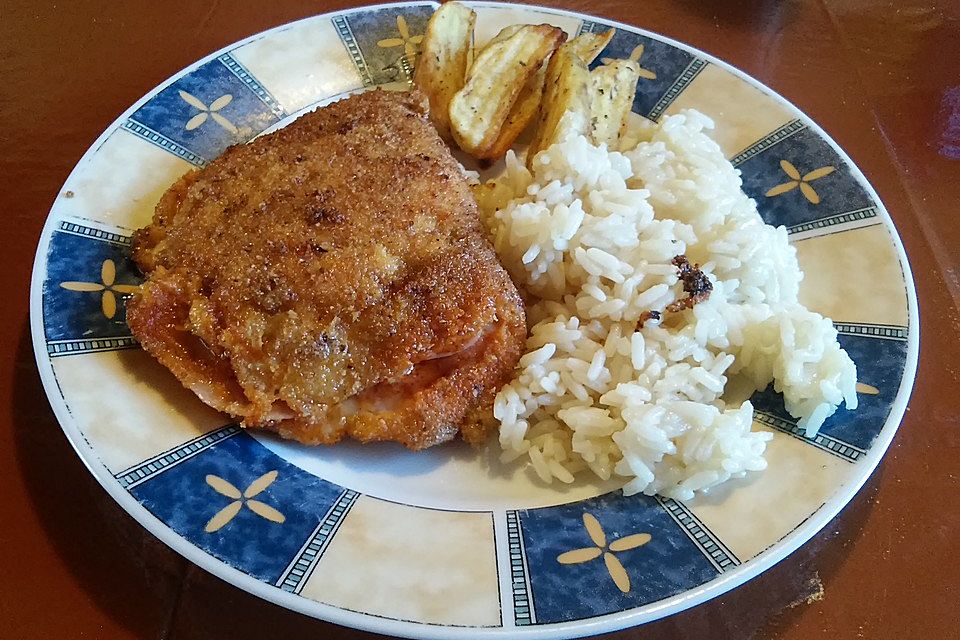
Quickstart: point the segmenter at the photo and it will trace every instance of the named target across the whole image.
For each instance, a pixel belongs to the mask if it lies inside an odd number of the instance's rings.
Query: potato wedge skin
[[[586,128],[589,122],[590,108],[590,71],[571,43],[563,44],[552,56],[547,69],[544,92],[540,107],[536,132],[527,152],[527,166],[531,166],[536,154],[562,139],[570,133],[587,133]],[[572,117],[564,118],[566,112],[572,112]]]
[[[640,65],[632,60],[613,60],[596,68],[591,73],[591,83],[590,126],[589,135],[594,145],[606,144],[611,150],[616,148],[628,115],[631,111],[640,74]]]
[[[490,44],[478,53],[462,88],[452,97],[449,108],[451,134],[461,149],[477,157],[486,157],[495,143],[517,99],[531,77],[536,74],[546,58],[566,40],[566,34],[559,28],[544,24],[540,25],[525,25],[507,38]]]
[[[450,140],[449,104],[451,99],[462,87],[472,59],[473,51],[474,26],[476,21],[476,13],[464,5],[456,2],[451,2],[443,5],[432,15],[428,23],[413,83],[427,95],[430,105],[430,117],[435,127],[444,139]]]

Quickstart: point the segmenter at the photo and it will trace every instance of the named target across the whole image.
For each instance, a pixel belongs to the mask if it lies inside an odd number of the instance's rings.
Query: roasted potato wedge
[[[497,159],[506,153],[520,134],[530,123],[537,113],[542,95],[547,64],[543,63],[534,76],[531,76],[522,90],[505,122],[495,143],[479,158],[492,160]],[[484,46],[488,46],[503,41],[517,33],[525,25],[519,24],[505,27]]]
[[[615,29],[611,29],[604,33],[583,33],[570,41],[571,47],[580,58],[588,65],[593,62],[596,58],[609,43],[612,39],[615,33]]]
[[[522,28],[528,25],[522,24],[517,24],[515,25],[509,25],[505,27],[486,43],[483,47],[483,49],[499,42],[501,42],[513,36]]]
[[[503,156],[537,115],[542,97],[548,65],[544,65],[527,83],[517,100],[501,131],[500,135],[485,157],[495,159]],[[612,29],[602,34],[592,33],[584,33],[570,41],[571,47],[584,62],[589,65],[609,43],[616,31]],[[507,27],[498,34],[498,38],[512,27]]]
[[[527,165],[532,167],[532,162],[537,153],[558,142],[571,133],[587,133],[591,101],[589,93],[590,83],[590,72],[585,62],[579,55],[571,42],[563,45],[552,55],[547,69],[544,93],[540,108],[536,132],[527,152]],[[564,117],[568,112],[572,112],[569,117]]]
[[[453,138],[464,151],[480,158],[488,156],[520,94],[532,76],[536,74],[546,58],[566,40],[566,34],[559,28],[544,24],[540,25],[525,25],[505,39],[491,43],[478,53],[469,71],[463,88],[454,95],[449,106],[450,127]]]
[[[547,67],[545,63],[528,81],[518,97],[512,109],[503,125],[496,141],[482,157],[486,159],[497,159],[504,155],[512,146],[519,136],[537,116],[543,94]]]
[[[449,105],[452,98],[464,85],[466,74],[472,61],[474,30],[476,13],[464,5],[453,1],[441,6],[432,16],[428,23],[414,78],[414,84],[426,94],[429,100],[431,120],[442,137],[450,139]]]
[[[613,60],[592,70],[590,81],[591,85],[590,124],[589,135],[594,145],[607,144],[609,149],[616,149],[622,130],[626,123],[627,116],[631,112],[640,73],[639,64],[632,60]]]

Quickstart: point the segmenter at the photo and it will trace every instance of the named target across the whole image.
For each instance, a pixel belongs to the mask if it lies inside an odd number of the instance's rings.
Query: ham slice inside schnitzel
[[[371,91],[308,113],[281,130],[228,150],[206,167],[183,176],[159,201],[152,224],[134,234],[134,257],[147,279],[139,294],[128,300],[127,322],[143,346],[207,404],[237,417],[244,426],[267,428],[307,444],[331,444],[347,436],[363,441],[391,440],[418,450],[453,438],[459,431],[470,443],[482,442],[492,424],[490,408],[498,388],[508,380],[523,348],[526,329],[521,299],[483,234],[475,202],[461,170],[428,121],[426,102],[420,94]]]

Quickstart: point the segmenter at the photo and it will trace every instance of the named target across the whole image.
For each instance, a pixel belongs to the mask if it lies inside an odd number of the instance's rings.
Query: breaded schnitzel
[[[458,165],[427,119],[427,101],[419,94],[376,90],[342,100],[303,116],[285,128],[229,150],[204,168],[183,176],[158,202],[152,224],[134,234],[133,256],[147,278],[139,294],[127,301],[127,320],[139,343],[209,405],[238,417],[245,426],[270,428],[285,437],[311,444],[334,443],[346,435],[362,441],[391,440],[417,450],[451,439],[459,431],[472,444],[482,441],[492,420],[489,410],[498,388],[509,379],[522,350],[526,332],[522,301],[483,233],[474,199]]]

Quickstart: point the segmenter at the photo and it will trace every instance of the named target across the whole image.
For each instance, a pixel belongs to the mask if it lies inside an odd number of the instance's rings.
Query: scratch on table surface
[[[818,572],[814,572],[814,574],[807,579],[803,586],[803,591],[801,595],[786,606],[789,610],[803,604],[809,605],[823,600],[825,595],[823,583]]]
[[[200,37],[204,29],[211,20],[212,16],[219,7],[220,2],[219,0],[215,0],[210,5],[208,10],[199,22],[195,30],[194,37],[195,40]]]

